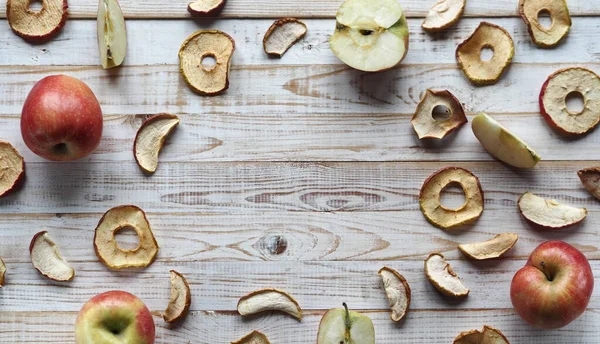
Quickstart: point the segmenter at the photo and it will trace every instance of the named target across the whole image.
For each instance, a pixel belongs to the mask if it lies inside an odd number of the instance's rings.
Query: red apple
[[[155,325],[150,311],[138,297],[123,291],[110,291],[95,296],[85,303],[79,313],[75,325],[76,344],[113,343],[153,344],[155,340]]]
[[[585,255],[572,246],[562,241],[550,241],[542,244],[533,251],[524,267],[517,272],[512,280],[510,293],[512,303],[517,313],[526,321],[536,328],[553,329],[563,327],[579,317],[585,310],[592,295],[594,280],[590,265]]]
[[[95,150],[101,140],[103,123],[101,108],[94,94],[88,86],[78,79],[63,75],[52,75],[44,78],[35,84],[24,104],[21,119],[21,131],[25,144],[36,154],[47,159],[57,161],[75,160],[86,156]]]

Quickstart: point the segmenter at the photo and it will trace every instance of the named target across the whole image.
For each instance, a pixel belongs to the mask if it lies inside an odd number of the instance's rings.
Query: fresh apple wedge
[[[158,166],[158,157],[166,139],[180,122],[177,116],[170,114],[159,114],[151,117],[144,121],[137,133],[134,144],[134,156],[137,163],[144,172],[150,173],[154,173]]]
[[[422,24],[422,28],[428,31],[440,31],[448,28],[455,24],[460,18],[464,10],[466,4],[466,0],[438,0],[429,11]]]
[[[484,148],[493,156],[507,164],[519,168],[533,168],[542,158],[524,142],[501,125],[491,117],[485,113],[481,113],[472,120],[472,128],[473,132]]]
[[[43,8],[39,11],[32,11],[29,7],[33,0],[7,0],[6,16],[11,29],[18,35],[24,39],[31,42],[38,43],[46,42],[58,34],[65,24],[68,14],[68,7],[67,0],[45,0],[41,1]]]
[[[175,270],[170,270],[170,280],[171,284],[170,299],[168,306],[162,315],[165,322],[170,323],[178,321],[184,318],[189,311],[191,303],[191,294],[189,285],[185,277]]]
[[[23,157],[18,152],[9,142],[1,141],[0,139],[0,197],[1,197],[11,192],[17,188],[25,176],[25,166]]]
[[[564,228],[579,223],[585,219],[587,215],[587,209],[573,207],[561,204],[554,200],[548,200],[528,192],[527,192],[519,198],[518,205],[522,215],[530,222],[545,228],[556,229]]]
[[[282,57],[285,52],[305,35],[307,31],[306,25],[302,22],[294,18],[286,18],[275,21],[264,35],[263,43],[264,51],[268,54],[277,57]]]
[[[256,314],[267,311],[278,311],[286,313],[299,320],[302,320],[302,311],[297,301],[290,295],[282,291],[275,289],[262,289],[250,293],[240,298],[237,307],[238,311],[241,316],[246,316]]]
[[[189,13],[195,16],[202,16],[200,17],[212,16],[218,14],[223,8],[225,6],[226,0],[196,0],[196,1],[189,3],[187,9]]]
[[[501,256],[513,247],[516,243],[518,239],[518,235],[514,233],[502,233],[489,240],[482,242],[466,244],[460,244],[458,247],[460,251],[464,253],[468,257],[477,260],[481,260],[497,258]]]
[[[428,89],[418,105],[416,111],[411,120],[412,126],[420,139],[429,138],[442,139],[468,122],[462,105],[452,93],[446,90],[440,91],[436,91]],[[437,119],[433,117],[434,110],[440,108],[445,108],[449,115],[447,119]]]
[[[390,317],[393,321],[398,322],[404,318],[409,308],[411,300],[411,290],[409,285],[405,278],[396,271],[388,267],[383,267],[378,272],[382,279],[383,286],[392,311]]]
[[[6,266],[1,257],[0,260],[0,289],[3,285],[4,287],[5,280]]]
[[[425,274],[430,283],[444,295],[454,297],[462,297],[467,296],[470,290],[464,286],[461,280],[453,270],[449,263],[447,263],[443,255],[439,253],[432,253],[425,261]]]
[[[320,322],[317,338],[317,344],[375,344],[375,333],[372,321],[369,317],[358,312],[349,311],[347,305],[343,303],[344,309],[332,309],[326,312]]]
[[[485,325],[481,331],[475,330],[463,332],[456,337],[453,344],[509,344],[508,339],[498,330],[492,327]]]
[[[75,275],[75,271],[62,256],[55,242],[51,239],[46,231],[43,231],[36,234],[31,241],[29,249],[32,263],[35,268],[43,275],[55,281],[69,281],[73,279]]]
[[[593,167],[589,168],[583,169],[578,172],[578,175],[582,183],[587,190],[595,197],[600,200],[600,167]]]
[[[127,50],[127,39],[125,21],[121,8],[117,0],[99,0],[97,16],[97,33],[101,64],[104,69],[116,67],[121,65],[125,58]]]
[[[233,344],[270,344],[270,342],[267,337],[267,336],[262,333],[258,331],[253,331],[247,335],[237,341],[233,342],[230,343]]]
[[[407,54],[409,42],[409,31],[407,22],[402,8],[397,0],[346,0],[339,9],[336,16],[336,29],[330,40],[330,46],[335,55],[343,62],[353,68],[368,72],[376,72],[391,69],[400,63]]]
[[[519,13],[527,26],[530,35],[534,43],[540,47],[547,48],[556,46],[568,33],[572,24],[566,0],[519,0]],[[540,13],[545,12],[550,15],[552,21],[550,26],[546,27],[539,22]]]

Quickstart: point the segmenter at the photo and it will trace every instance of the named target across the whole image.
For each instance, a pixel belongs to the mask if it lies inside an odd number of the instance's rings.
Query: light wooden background
[[[0,343],[73,343],[73,323],[82,304],[95,294],[112,289],[128,290],[142,298],[153,312],[165,309],[169,294],[169,268],[186,274],[193,293],[192,312],[181,325],[170,328],[157,316],[157,343],[228,343],[255,329],[265,332],[274,344],[314,343],[320,317],[327,308],[339,307],[343,301],[369,315],[375,323],[377,343],[450,343],[459,332],[491,325],[501,329],[513,343],[600,343],[600,294],[596,291],[585,315],[561,331],[538,331],[527,326],[514,312],[508,295],[511,278],[538,244],[549,239],[565,240],[586,253],[600,278],[600,204],[583,189],[575,173],[580,169],[598,164],[600,137],[597,132],[578,140],[564,140],[549,128],[539,114],[537,97],[544,79],[556,69],[577,64],[600,72],[600,2],[584,0],[568,0],[574,23],[567,40],[556,50],[539,50],[532,44],[523,22],[516,16],[517,0],[469,0],[464,17],[456,26],[443,34],[427,35],[419,26],[432,1],[403,0],[411,31],[410,51],[402,67],[382,74],[363,74],[341,65],[327,46],[340,0],[229,0],[219,20],[191,20],[184,0],[120,0],[127,19],[129,50],[124,67],[109,71],[100,69],[96,41],[96,0],[71,1],[70,17],[62,34],[46,44],[30,45],[9,31],[4,5],[0,8],[0,138],[12,142],[27,161],[27,181],[22,191],[0,200],[0,255],[8,265],[7,286],[0,290]],[[23,144],[19,129],[19,114],[25,98],[34,83],[45,75],[65,73],[83,79],[99,97],[105,117],[104,137],[98,151],[85,160],[71,163],[51,163],[34,156]],[[465,105],[470,117],[480,111],[488,112],[531,144],[545,159],[536,169],[519,172],[493,160],[476,141],[469,124],[440,144],[419,142],[408,121],[426,88],[450,89]],[[92,244],[95,225],[107,208],[130,203],[145,209],[161,248],[156,262],[145,270],[113,272],[98,262]],[[418,208],[418,191],[427,176],[445,166],[463,166],[479,176],[485,193],[485,212],[477,223],[451,233],[430,226]],[[235,39],[237,48],[231,70],[231,88],[223,95],[211,98],[194,95],[179,75],[177,53],[185,37],[203,27],[223,30]],[[517,47],[513,65],[496,86],[477,88],[470,85],[456,67],[454,49],[484,19],[500,25],[509,31]],[[583,225],[557,232],[539,231],[524,223],[517,211],[516,200],[527,190],[590,210]],[[131,149],[135,132],[147,114],[174,112],[183,120],[163,151],[158,171],[151,177],[144,176],[134,162]],[[234,312],[239,296],[262,287],[282,288],[296,297],[306,313],[302,323],[276,313],[243,320]],[[71,283],[54,283],[41,277],[31,265],[27,249],[34,232],[48,229],[78,273]],[[465,301],[455,302],[440,296],[423,276],[423,259],[434,250],[444,253],[472,292]],[[280,60],[265,57],[261,38],[274,19],[285,16],[304,17],[309,33]],[[399,270],[410,282],[414,297],[408,317],[398,326],[391,322],[377,270],[385,264]],[[469,262],[455,249],[458,243],[484,240],[505,230],[519,233],[519,242],[505,259],[488,262]],[[134,236],[119,239],[134,243]],[[287,242],[285,251],[277,242]]]

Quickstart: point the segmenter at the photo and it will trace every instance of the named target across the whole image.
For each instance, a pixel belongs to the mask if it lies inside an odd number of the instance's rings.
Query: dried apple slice
[[[501,27],[487,22],[481,22],[473,34],[463,42],[458,45],[456,52],[456,58],[460,67],[470,81],[476,85],[490,85],[496,83],[512,61],[514,54],[514,43],[509,33]],[[481,60],[481,54],[482,50],[487,48],[493,50],[493,57],[487,61]]]
[[[454,340],[453,344],[509,344],[508,339],[498,330],[492,327],[485,325],[481,331],[475,330],[460,333]]]
[[[274,22],[264,35],[263,43],[264,51],[268,54],[273,56],[280,57],[294,44],[302,38],[307,33],[307,28],[305,24],[297,19],[293,18],[284,18]]]
[[[514,233],[502,233],[489,240],[482,242],[458,245],[459,250],[464,253],[468,257],[477,260],[483,260],[497,258],[501,256],[514,246],[518,239],[518,235]]]
[[[233,344],[270,344],[270,342],[267,337],[267,336],[260,332],[255,330],[237,341],[233,342],[230,343]]]
[[[447,229],[469,223],[480,217],[484,209],[483,192],[478,178],[470,172],[464,169],[456,167],[449,167],[440,170],[429,177],[422,186],[420,193],[420,208],[427,220],[432,224],[440,228]],[[465,195],[465,203],[460,207],[456,209],[448,209],[441,204],[441,194],[446,188],[453,184],[457,184],[461,186]]]
[[[463,125],[468,122],[461,104],[455,96],[450,92],[446,90],[440,91],[435,91],[428,89],[418,105],[416,111],[411,120],[412,125],[419,138],[419,139],[428,138],[442,139],[449,134]],[[436,107],[444,107],[450,114],[447,119],[438,120],[433,117],[433,112]]]
[[[18,152],[10,143],[0,140],[0,197],[5,195],[16,189],[25,176],[25,169],[24,160]]]
[[[102,262],[108,267],[116,270],[133,267],[145,267],[151,264],[154,260],[158,252],[159,247],[151,230],[150,225],[143,210],[133,205],[126,205],[113,208],[109,210],[104,214],[96,228],[94,239],[94,247],[96,254]],[[115,239],[115,234],[125,228],[130,228],[136,231],[139,239],[139,245],[134,249],[123,249],[118,246]]]
[[[55,242],[51,239],[46,231],[43,231],[36,234],[31,241],[29,249],[32,263],[35,268],[43,275],[55,281],[69,281],[73,279],[75,275],[75,271],[62,256]]]
[[[6,266],[1,257],[0,259],[0,288],[5,285],[4,284],[5,278]]]
[[[527,192],[519,198],[518,204],[521,214],[530,222],[545,228],[558,229],[574,225],[584,220],[587,215],[587,208],[578,208],[561,204],[554,200],[548,200],[538,196],[530,192]]]
[[[137,133],[134,144],[134,154],[136,161],[142,170],[148,173],[154,173],[158,165],[158,157],[166,139],[173,130],[180,122],[177,116],[170,114],[158,114],[146,119],[141,126]]]
[[[567,4],[565,0],[520,0],[519,5],[519,12],[521,16],[528,28],[529,33],[534,43],[539,46],[546,48],[556,46],[568,33],[572,23]],[[551,19],[551,23],[550,27],[546,27],[539,22],[539,15],[544,12],[550,15]]]
[[[184,79],[191,89],[201,95],[206,95],[210,96],[220,94],[229,88],[229,70],[233,53],[235,49],[235,42],[229,35],[217,30],[201,30],[196,32],[187,38],[182,45],[179,51],[180,67],[180,72]],[[211,67],[207,67],[203,66],[203,60],[208,57],[215,58],[215,65]]]
[[[462,297],[468,295],[470,290],[464,286],[461,280],[446,261],[443,255],[439,253],[432,253],[425,261],[425,274],[430,283],[445,295],[453,297]]]
[[[210,16],[218,14],[223,8],[227,0],[196,0],[196,1],[189,3],[187,9],[189,13],[195,16]]]
[[[587,190],[595,197],[600,200],[600,167],[593,167],[589,168],[583,169],[578,172],[578,175],[582,183]]]
[[[250,293],[240,298],[237,307],[238,311],[241,316],[246,316],[268,311],[280,311],[286,313],[299,320],[302,320],[302,311],[297,301],[290,295],[282,291],[275,289],[262,289]]]
[[[170,300],[166,309],[162,315],[165,322],[170,323],[178,321],[186,316],[189,310],[191,303],[191,294],[189,284],[183,275],[174,270],[170,270],[170,284],[171,282]]]
[[[403,319],[410,306],[411,298],[411,290],[409,285],[405,278],[396,271],[388,267],[383,267],[378,272],[382,279],[383,286],[387,296],[392,313],[390,317],[393,321],[398,322]]]
[[[99,0],[97,16],[97,33],[101,64],[104,69],[116,67],[121,65],[125,59],[127,48],[127,39],[125,21],[121,8],[117,0]]]
[[[428,31],[441,31],[455,24],[460,18],[464,10],[466,4],[466,0],[438,0],[429,11],[422,24],[422,28]]]
[[[587,133],[597,126],[600,121],[600,77],[593,72],[587,69],[579,67],[573,67],[559,70],[548,77],[542,88],[539,98],[539,104],[541,113],[550,126],[562,134],[567,135],[583,135]],[[569,95],[578,95],[582,97],[584,106],[581,111],[572,111],[567,108],[566,100]]]
[[[29,8],[33,0],[8,0],[6,13],[9,24],[11,28],[14,32],[25,40],[38,43],[47,41],[59,33],[65,23],[68,13],[67,11],[68,7],[67,0],[42,0],[42,9],[39,11],[35,11]]]

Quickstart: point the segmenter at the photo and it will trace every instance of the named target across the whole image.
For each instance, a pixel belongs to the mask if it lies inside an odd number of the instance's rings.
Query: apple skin
[[[151,313],[142,301],[134,295],[127,292],[115,290],[96,295],[83,305],[78,315],[75,325],[76,344],[115,343],[142,344],[153,344],[155,340],[155,325]],[[111,321],[117,327],[121,326],[119,336],[119,340],[117,341],[113,331],[108,327]]]
[[[44,78],[36,83],[30,92],[23,106],[21,118],[21,131],[24,142],[34,153],[46,159],[56,161],[67,161],[79,159],[88,155],[96,149],[101,139],[103,126],[102,112],[99,103],[91,89],[84,83],[78,79],[64,75],[52,75]]]
[[[570,323],[584,313],[591,297],[593,289],[594,281],[592,270],[588,261],[584,254],[572,246],[562,241],[548,241],[537,247],[530,256],[525,266],[516,273],[512,280],[510,292],[512,303],[517,313],[526,321],[534,327],[545,329],[554,329],[563,327]]]

